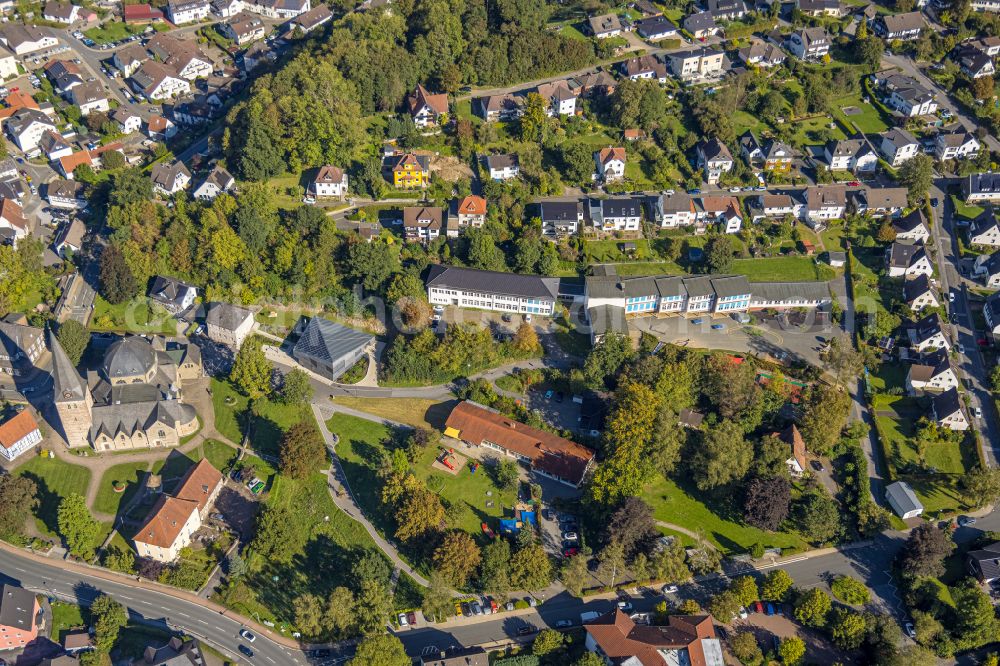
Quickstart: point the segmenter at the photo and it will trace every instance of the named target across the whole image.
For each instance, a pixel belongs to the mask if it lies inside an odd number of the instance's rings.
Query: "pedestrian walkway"
[[[421,586],[428,587],[430,582],[417,572],[403,560],[394,546],[384,539],[365,516],[350,487],[336,452],[336,440],[325,424],[330,415],[324,413],[318,404],[312,402],[311,407],[327,447],[331,453],[332,464],[328,481],[328,488],[335,504],[349,517],[362,525],[385,555],[393,562],[394,566],[406,573]],[[367,415],[371,421],[378,418]],[[343,490],[338,489],[338,484]]]

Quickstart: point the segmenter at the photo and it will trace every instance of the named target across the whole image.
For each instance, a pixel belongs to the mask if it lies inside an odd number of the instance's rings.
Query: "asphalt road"
[[[107,593],[128,607],[132,619],[171,630],[181,630],[205,640],[216,648],[235,657],[239,656],[238,645],[245,642],[237,634],[243,626],[240,622],[182,598],[177,598],[161,592],[135,589],[124,577],[122,584],[60,568],[60,562],[42,563],[0,550],[0,570],[3,580],[63,600],[88,605],[100,594]],[[252,645],[255,663],[279,665],[313,663],[300,651],[288,649],[259,634]]]
[[[955,355],[956,362],[965,378],[970,400],[970,407],[978,407],[982,409],[984,419],[975,419],[969,414],[982,436],[982,445],[987,462],[996,467],[1000,456],[1000,421],[988,387],[988,371],[977,340],[985,336],[985,332],[975,330],[969,299],[968,286],[959,269],[960,264],[957,243],[958,230],[955,223],[953,207],[950,198],[946,194],[949,179],[937,179],[932,187],[930,197],[939,199],[939,206],[933,210],[936,218],[931,226],[936,251],[936,259],[942,295],[946,301],[952,293],[955,300],[949,304],[949,313],[955,315],[952,330],[952,342],[962,346],[964,353]]]

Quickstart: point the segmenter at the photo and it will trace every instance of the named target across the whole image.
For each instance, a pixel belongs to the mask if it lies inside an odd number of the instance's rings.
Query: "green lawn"
[[[645,488],[642,498],[653,507],[654,518],[695,531],[702,531],[706,538],[727,554],[746,553],[756,542],[768,547],[779,547],[784,550],[801,551],[808,547],[805,541],[796,534],[779,532],[767,532],[726,519],[725,515],[735,515],[740,512],[735,500],[732,506],[709,506],[704,503],[693,486],[680,486],[672,480],[661,477]]]
[[[140,488],[139,483],[150,465],[146,462],[133,462],[116,465],[106,470],[99,482],[100,485],[92,509],[99,512],[116,516],[121,505],[126,505]],[[114,482],[122,482],[126,484],[125,490],[119,493],[114,490]]]
[[[618,264],[615,267],[618,275],[623,276],[675,275],[686,275],[687,271],[672,261],[665,261],[657,262],[634,262]]]
[[[557,34],[573,39],[576,39],[584,41],[589,41],[589,37],[585,35],[577,28],[571,24],[567,24],[558,30]]]
[[[736,136],[740,136],[748,130],[753,131],[760,140],[762,132],[768,130],[768,126],[760,119],[744,111],[736,110],[731,113],[731,117]]]
[[[283,432],[296,423],[304,419],[312,421],[313,417],[308,406],[289,406],[261,398],[256,404],[257,417],[253,422],[253,435],[251,439],[251,447],[260,455],[277,455],[279,443]],[[216,424],[218,431],[235,444],[239,444],[243,438],[245,418],[248,399],[240,394],[228,381],[212,379],[211,385]]]
[[[799,121],[792,122],[795,132],[790,140],[791,144],[796,146],[813,145],[820,145],[825,142],[817,137],[818,133],[825,130],[829,132],[834,140],[841,140],[847,137],[838,125],[831,129],[829,126],[832,123],[826,115]]]
[[[444,420],[455,402],[428,399],[408,398],[367,398],[343,396],[338,396],[334,402],[343,406],[371,413],[396,422],[403,423],[416,427],[432,429],[442,429]]]
[[[875,390],[881,392],[886,392],[894,388],[905,389],[906,368],[899,364],[886,362],[881,365],[877,373],[869,375],[870,379],[869,384]]]
[[[954,196],[951,196],[951,200],[955,211],[955,215],[967,219],[974,219],[980,215],[984,210],[983,208],[972,205],[968,205],[958,198]]]
[[[36,523],[41,532],[54,536],[58,534],[57,517],[58,506],[63,498],[74,493],[85,496],[91,480],[91,473],[87,468],[54,458],[34,457],[17,469],[16,474],[32,479],[37,484],[39,505],[35,511]]]
[[[831,103],[832,114],[840,123],[849,128],[855,127],[863,133],[870,134],[880,133],[888,129],[889,125],[884,120],[879,112],[873,105],[864,103],[860,95],[853,95],[840,98]],[[843,108],[852,106],[860,110],[861,114],[849,115],[843,114]]]
[[[843,243],[844,229],[843,221],[834,221],[825,229],[819,234],[827,251],[840,251],[844,249]]]
[[[133,35],[143,34],[147,26],[145,25],[129,25],[123,22],[117,21],[109,21],[98,27],[92,28],[84,31],[85,36],[100,44],[119,41]],[[162,23],[151,24],[156,31],[164,31],[169,30],[169,26]]]
[[[955,511],[961,508],[961,500],[958,490],[959,479],[977,462],[977,456],[971,436],[958,443],[944,443],[927,446],[923,461],[913,438],[917,420],[927,412],[922,403],[913,398],[899,396],[879,395],[873,401],[873,407],[881,436],[880,442],[893,479],[903,479],[910,484],[928,512],[945,511]]]
[[[515,493],[500,490],[493,483],[485,469],[481,467],[473,474],[467,465],[456,475],[435,470],[430,465],[440,451],[440,447],[428,447],[412,465],[414,473],[441,496],[447,506],[455,507],[449,514],[449,525],[465,530],[474,535],[481,535],[481,522],[490,519],[492,529],[498,528],[495,520],[502,515],[502,505],[511,506],[516,499]],[[327,423],[330,430],[340,436],[337,452],[343,463],[351,488],[361,503],[366,515],[389,537],[394,530],[394,523],[386,516],[379,497],[381,483],[377,479],[378,462],[386,450],[382,443],[392,437],[389,429],[379,424],[337,413]],[[494,506],[485,506],[489,500]]]
[[[301,482],[277,475],[266,505],[292,508],[295,537],[304,543],[288,564],[251,558],[251,572],[246,578],[247,597],[233,604],[234,609],[248,614],[259,613],[262,619],[272,619],[290,628],[294,615],[293,603],[296,598],[307,592],[326,597],[333,588],[341,585],[352,586],[356,584],[350,572],[354,562],[368,552],[377,552],[374,543],[361,525],[348,517],[335,506],[328,490],[326,475],[316,474]]]
[[[583,251],[590,263],[626,262],[632,259],[644,260],[649,258],[650,254],[649,241],[645,239],[639,239],[634,241],[612,240],[589,240],[585,242]],[[626,242],[635,244],[636,248],[634,252],[627,253],[621,249]]]
[[[731,272],[744,275],[752,282],[777,281],[827,281],[835,277],[835,272],[828,265],[820,263],[810,257],[794,256],[796,257],[777,257],[746,259],[738,259],[733,262],[733,267]]]
[[[53,601],[51,604],[52,616],[52,623],[50,635],[53,641],[61,643],[63,635],[68,631],[73,629],[82,628],[86,626],[83,614],[83,610],[77,605],[59,601]]]
[[[95,300],[95,307],[90,327],[95,330],[102,330],[120,332],[176,334],[178,321],[164,311],[154,312],[150,307],[148,300],[144,298],[137,298],[122,304],[112,305],[98,295]]]
[[[212,440],[206,440],[203,444],[186,454],[174,451],[165,459],[154,463],[151,471],[155,474],[160,474],[165,482],[179,478],[192,466],[204,458],[208,460],[217,470],[224,471],[237,453],[236,449],[223,442]],[[242,460],[250,462],[258,469],[258,476],[265,479],[275,473],[273,466],[256,456],[246,455]]]

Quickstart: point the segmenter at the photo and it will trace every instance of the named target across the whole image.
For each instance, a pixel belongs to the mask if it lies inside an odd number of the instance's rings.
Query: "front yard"
[[[213,404],[217,431],[236,445],[241,442],[248,427],[252,427],[251,448],[261,456],[276,456],[282,433],[300,420],[313,420],[311,410],[306,406],[286,405],[263,398],[257,401],[254,408],[255,416],[248,411],[248,399],[242,395],[227,381],[213,378],[211,382]]]
[[[51,458],[35,456],[17,469],[16,474],[33,480],[36,484],[39,504],[34,513],[36,526],[41,533],[53,536],[58,534],[57,514],[59,505],[63,498],[74,493],[85,497],[91,481],[91,471],[85,467],[66,462],[58,458]]]

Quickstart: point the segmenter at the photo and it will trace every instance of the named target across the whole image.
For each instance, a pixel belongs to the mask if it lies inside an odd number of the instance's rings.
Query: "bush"
[[[848,576],[840,576],[831,585],[832,592],[837,599],[845,603],[853,605],[859,605],[868,603],[870,599],[870,593],[868,589],[864,584],[857,580]]]
[[[529,608],[529,603],[523,600],[517,600],[514,604],[515,609],[518,610]]]

